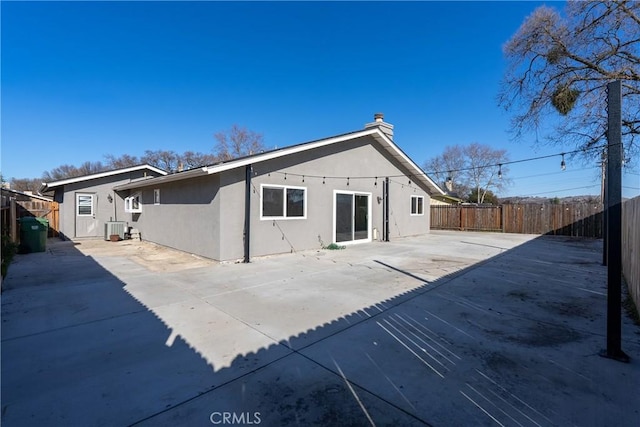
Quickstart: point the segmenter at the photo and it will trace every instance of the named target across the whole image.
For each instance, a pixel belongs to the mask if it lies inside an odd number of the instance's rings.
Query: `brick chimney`
[[[393,140],[393,130],[394,126],[388,123],[384,122],[384,117],[383,113],[374,113],[374,122],[369,123],[365,124],[365,130],[374,127],[378,127],[389,139]]]

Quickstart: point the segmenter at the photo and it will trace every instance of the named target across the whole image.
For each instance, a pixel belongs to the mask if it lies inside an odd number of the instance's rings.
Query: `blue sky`
[[[379,111],[395,126],[395,141],[418,164],[441,153],[445,145],[479,143],[507,149],[512,160],[541,156],[574,149],[533,145],[534,139],[513,143],[508,132],[509,116],[496,105],[496,96],[505,65],[500,47],[541,2],[420,2],[398,3],[374,2],[257,2],[46,2],[40,3],[2,2],[2,173],[4,177],[36,177],[58,165],[104,160],[103,154],[141,154],[148,149],[211,151],[215,144],[213,134],[237,124],[263,134],[267,147],[280,147],[360,129]],[[567,171],[560,173],[560,157],[510,166],[513,184],[503,195],[564,196],[574,194],[600,194],[597,164],[567,161]],[[624,197],[640,194],[640,178],[636,170],[624,176]]]

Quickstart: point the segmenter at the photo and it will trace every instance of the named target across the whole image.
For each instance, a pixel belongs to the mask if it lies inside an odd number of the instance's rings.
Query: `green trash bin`
[[[20,219],[20,243],[21,249],[27,252],[44,252],[46,249],[46,245],[48,230],[48,220],[42,218],[24,217]]]

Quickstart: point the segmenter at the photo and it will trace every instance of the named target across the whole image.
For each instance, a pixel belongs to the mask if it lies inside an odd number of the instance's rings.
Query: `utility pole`
[[[622,271],[622,242],[621,211],[622,193],[621,189],[622,177],[621,86],[620,81],[615,81],[607,84],[608,104],[607,157],[606,180],[606,193],[607,237],[606,241],[607,271],[607,347],[600,355],[622,362],[629,362],[629,356],[621,350],[621,293]]]
[[[602,220],[603,251],[603,256],[602,265],[605,266],[607,265],[607,212],[606,205],[607,207],[606,194],[606,149],[603,149],[601,156],[601,195],[602,213],[603,211]]]

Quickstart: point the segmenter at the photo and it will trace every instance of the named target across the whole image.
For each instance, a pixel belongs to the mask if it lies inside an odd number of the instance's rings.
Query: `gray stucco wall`
[[[213,175],[142,188],[142,213],[134,214],[131,225],[140,230],[142,239],[151,241],[166,246],[214,259],[220,259],[220,235],[222,231],[220,224],[220,198],[218,197],[220,176]],[[154,189],[160,189],[160,205],[154,205]]]
[[[383,220],[383,182],[385,177],[390,176],[390,238],[429,233],[429,197],[427,191],[408,178],[409,172],[377,145],[370,136],[254,164],[253,169],[251,200],[251,256],[261,256],[322,247],[334,242],[334,191],[366,193],[371,197],[371,228],[377,229],[377,240],[382,240]],[[133,215],[131,225],[139,229],[143,239],[191,253],[218,260],[236,260],[244,257],[245,168],[241,167],[213,175],[176,181],[131,191],[142,193],[142,213]],[[261,188],[262,184],[301,187],[306,189],[306,219],[261,219]],[[423,215],[410,215],[412,195],[424,197]],[[153,205],[154,188],[160,189],[160,205]],[[351,177],[347,186],[347,178],[330,178],[336,176]],[[364,175],[372,178],[356,179]],[[323,184],[322,176],[327,176]]]
[[[409,173],[385,152],[377,148],[370,136],[346,142],[338,146],[333,145],[253,165],[254,176],[252,180],[255,191],[251,191],[251,256],[259,256],[321,247],[333,243],[334,191],[370,193],[372,202],[372,228],[377,229],[378,241],[382,239],[383,221],[383,207],[378,198],[382,199],[384,177],[390,176],[390,238],[429,233],[429,197],[426,191],[404,175]],[[244,251],[243,245],[245,185],[245,169],[221,173],[221,239],[220,260],[242,259]],[[305,187],[307,196],[307,219],[260,220],[261,205],[260,190],[262,184],[269,184]],[[423,215],[417,216],[410,215],[411,195],[424,196]],[[326,178],[324,185],[322,178],[313,178],[309,176],[339,176],[343,177],[378,176],[377,183],[374,178],[360,179],[350,178],[348,186],[346,179]],[[289,174],[285,179],[284,172]]]
[[[120,194],[113,191],[114,186],[127,183],[132,180],[142,178],[146,172],[149,177],[158,175],[148,170],[140,170],[94,179],[68,184],[55,190],[54,199],[60,203],[60,230],[65,238],[77,238],[76,231],[76,193],[95,194],[95,220],[96,224],[94,237],[103,237],[105,221],[125,221],[130,223],[132,218],[130,213],[124,213],[124,198],[127,194]],[[112,198],[112,202],[107,201],[110,194]]]

